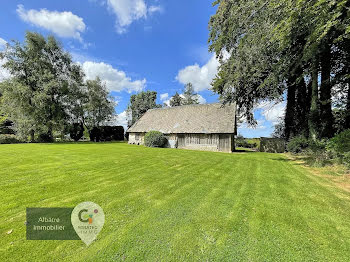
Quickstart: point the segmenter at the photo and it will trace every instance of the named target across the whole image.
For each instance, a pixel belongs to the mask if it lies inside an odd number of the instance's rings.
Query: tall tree
[[[86,80],[86,95],[87,99],[83,106],[84,108],[84,125],[90,130],[94,128],[94,127],[98,127],[105,123],[115,115],[115,110],[114,108],[115,104],[111,97],[109,96],[109,92],[104,84],[98,76],[95,80]]]
[[[170,105],[171,107],[180,106],[183,104],[183,99],[178,93],[177,91],[174,96],[171,97],[170,101]]]
[[[159,108],[162,106],[156,104],[157,92],[153,91],[143,91],[139,93],[131,96],[128,108],[129,113],[131,116],[131,120],[129,120],[128,124],[129,128],[131,126],[147,112],[147,110],[155,108]]]
[[[286,93],[287,99],[287,105],[285,121],[285,130],[287,137],[299,134],[310,135],[315,138],[332,136],[332,103],[330,94],[335,83],[332,79],[345,79],[339,75],[346,75],[346,55],[349,48],[344,44],[349,37],[350,29],[349,9],[350,1],[346,0],[339,1],[325,0],[321,1],[313,0],[254,1],[250,0],[241,1],[219,0],[213,3],[218,5],[216,14],[212,16],[209,23],[210,33],[209,42],[211,51],[215,51],[221,64],[217,78],[213,82],[213,90],[219,94],[224,103],[231,102],[237,102],[239,109],[243,110],[248,122],[254,123],[253,112],[254,106],[261,100],[270,100],[281,99]],[[335,53],[339,53],[338,58],[334,59]],[[321,84],[319,85],[319,75],[321,75]]]
[[[214,51],[220,61],[219,73],[213,83],[213,90],[220,95],[221,100],[225,103],[229,103],[236,102],[239,112],[242,113],[250,124],[254,124],[255,122],[253,115],[254,106],[264,100],[280,99],[285,89],[283,82],[279,79],[282,74],[280,72],[284,66],[276,50],[278,46],[272,35],[274,23],[281,12],[279,7],[272,11],[267,1],[252,1],[254,0],[240,1],[220,0],[213,3],[218,5],[216,14],[211,17],[209,24],[210,33],[209,42],[209,47],[210,51]]]
[[[70,87],[74,80],[72,76],[72,70],[75,66],[72,62],[70,55],[64,51],[60,44],[54,37],[50,36],[46,39],[38,33],[27,32],[24,45],[15,41],[13,46],[9,46],[6,51],[1,53],[1,57],[6,59],[7,62],[2,66],[10,72],[12,77],[1,85],[1,93],[3,94],[2,105],[3,111],[7,113],[14,122],[19,135],[24,137],[31,135],[32,141],[34,138],[34,134],[42,135],[48,141],[52,140],[53,136],[53,131],[60,131],[64,129],[64,125],[67,118],[66,107],[66,103]]]
[[[194,90],[192,83],[187,83],[185,86],[185,88],[183,94],[182,104],[184,105],[199,104],[198,99],[198,94],[195,93]]]

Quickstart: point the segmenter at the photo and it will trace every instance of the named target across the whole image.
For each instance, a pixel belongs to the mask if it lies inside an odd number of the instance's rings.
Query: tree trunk
[[[285,137],[287,141],[292,137],[295,135],[295,127],[294,123],[295,111],[295,101],[296,96],[295,83],[296,79],[295,76],[290,76],[287,82],[288,87],[287,90],[287,101],[285,119]]]
[[[307,87],[304,78],[303,74],[303,70],[299,65],[295,72],[297,77],[296,84],[296,105],[295,122],[294,122],[296,133],[305,136],[303,137],[308,137],[309,133],[308,128],[308,124],[306,120],[308,115],[309,107],[310,109],[310,103],[308,103],[307,91]]]
[[[345,125],[344,129],[349,129],[350,127],[350,78],[348,81],[348,87],[347,100],[345,116]]]
[[[320,137],[331,138],[334,134],[334,129],[333,125],[334,121],[332,112],[331,103],[332,103],[331,98],[331,85],[330,81],[331,73],[331,50],[329,45],[327,44],[322,53],[321,62],[321,76],[320,99],[320,116],[322,121],[321,124],[321,130]]]
[[[309,129],[309,137],[315,140],[319,137],[319,120],[320,122],[319,115],[319,104],[318,83],[318,62],[315,58],[312,65],[311,78],[311,82],[312,80],[311,87],[311,103],[309,117],[308,121]]]
[[[30,139],[31,141],[29,142],[35,142],[35,134],[34,130],[30,130]]]

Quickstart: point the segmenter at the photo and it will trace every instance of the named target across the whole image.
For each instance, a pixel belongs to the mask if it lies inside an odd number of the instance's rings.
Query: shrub
[[[100,129],[98,127],[94,127],[90,130],[89,131],[90,141],[97,142],[99,142],[100,141],[101,133]]]
[[[328,145],[328,150],[332,151],[338,155],[342,155],[347,152],[350,152],[350,129],[348,129],[338,134],[330,140],[329,144]]]
[[[331,158],[332,158],[332,154],[328,151],[326,149],[328,144],[327,140],[309,140],[309,146],[306,151],[308,155],[312,161],[312,165],[315,166],[324,166],[329,163]]]
[[[39,134],[38,138],[38,142],[41,143],[52,143],[54,140],[53,136],[51,135],[53,134],[43,133],[41,134]]]
[[[104,141],[123,141],[124,139],[124,128],[121,126],[104,126],[100,128],[101,130],[101,140]]]
[[[0,144],[9,144],[22,143],[22,141],[17,138],[15,137],[17,136],[5,134],[0,134]]]
[[[344,153],[344,155],[342,161],[345,166],[350,169],[350,152],[348,152]]]
[[[167,141],[166,137],[160,132],[156,131],[149,131],[145,136],[144,141],[146,146],[151,147],[164,147]]]
[[[99,127],[95,127],[89,132],[91,141],[99,142],[100,141],[123,141],[124,139],[124,130],[123,126],[103,126]]]
[[[290,152],[295,154],[303,152],[309,145],[309,143],[308,139],[302,136],[298,136],[293,138],[288,142],[287,146],[287,150]]]
[[[82,123],[72,123],[74,124],[69,128],[70,138],[74,140],[74,141],[78,141],[83,137],[84,133],[84,127]]]
[[[0,134],[9,134],[14,135],[15,133],[13,129],[13,122],[9,120],[4,120],[6,121],[0,122]],[[1,119],[1,115],[0,117]]]
[[[333,154],[335,158],[337,158],[339,162],[344,164],[345,165],[349,168],[350,168],[350,129],[348,129],[338,134],[329,141],[327,148],[328,152],[332,153]]]
[[[308,140],[308,149],[309,149],[313,152],[324,151],[322,152],[326,151],[327,144],[328,144],[327,140],[310,140],[312,139]]]

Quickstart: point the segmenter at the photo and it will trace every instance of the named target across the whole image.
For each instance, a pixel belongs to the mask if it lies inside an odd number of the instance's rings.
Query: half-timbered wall
[[[168,142],[167,147],[176,148],[189,149],[198,150],[213,151],[232,152],[234,149],[234,134],[170,134],[166,135]],[[137,144],[141,145],[144,144],[144,133],[129,133],[129,144]]]

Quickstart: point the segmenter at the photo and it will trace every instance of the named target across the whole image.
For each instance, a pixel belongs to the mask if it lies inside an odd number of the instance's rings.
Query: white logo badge
[[[71,216],[71,222],[77,234],[86,245],[90,245],[96,238],[98,234],[101,230],[104,224],[105,218],[103,210],[100,206],[92,202],[84,202],[77,205],[73,210]]]

